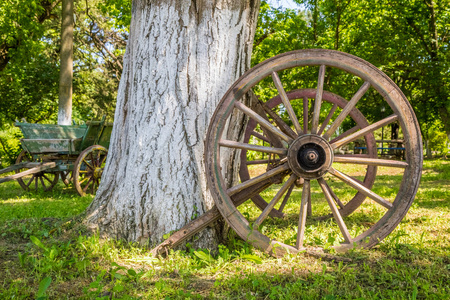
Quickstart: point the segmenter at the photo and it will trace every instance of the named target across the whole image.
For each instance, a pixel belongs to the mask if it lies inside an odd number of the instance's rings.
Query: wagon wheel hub
[[[316,179],[321,177],[327,173],[330,168],[333,161],[333,151],[329,143],[323,138],[317,135],[307,134],[299,137],[293,141],[288,150],[288,162],[293,172],[300,177],[307,179]]]
[[[95,179],[101,178],[103,170],[103,169],[98,167],[96,168],[95,169],[93,175]]]

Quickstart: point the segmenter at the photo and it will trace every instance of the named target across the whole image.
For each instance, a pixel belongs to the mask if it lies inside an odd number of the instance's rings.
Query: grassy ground
[[[283,299],[450,299],[450,161],[435,160],[425,162],[421,186],[408,215],[391,235],[371,250],[354,250],[344,254],[333,253],[335,260],[327,260],[303,254],[276,259],[258,251],[231,234],[227,245],[221,246],[218,253],[212,257],[207,251],[172,252],[167,258],[157,259],[148,256],[146,249],[118,241],[101,240],[96,236],[87,236],[74,217],[83,212],[93,198],[89,196],[81,198],[60,183],[51,193],[36,194],[23,192],[16,182],[0,184],[0,299],[35,299],[41,297],[55,299]],[[287,218],[283,220],[269,220],[264,223],[266,233],[288,243],[295,234],[296,219],[292,217],[298,209],[300,188],[293,191],[294,201],[286,207]],[[332,220],[320,223],[310,219],[308,223],[306,244],[328,247],[338,242],[338,231]],[[381,213],[378,209],[367,203],[346,220],[351,233],[355,234],[370,225],[371,219]],[[395,197],[395,184],[401,180],[402,172],[380,169],[374,191],[387,198]],[[313,186],[314,215],[321,215],[328,212],[317,186]],[[351,191],[337,181],[332,184],[340,198],[351,197]],[[245,203],[240,210],[251,217],[258,212],[250,205]],[[362,176],[365,172],[358,168],[345,170],[355,176]],[[265,195],[270,198],[275,191],[271,190]]]

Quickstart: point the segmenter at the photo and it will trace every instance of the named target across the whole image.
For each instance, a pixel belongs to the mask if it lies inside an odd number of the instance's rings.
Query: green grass
[[[88,235],[79,223],[81,218],[76,216],[84,211],[92,199],[91,195],[82,198],[61,183],[50,193],[35,194],[22,191],[16,182],[0,184],[0,299],[93,299],[450,299],[450,162],[443,160],[425,161],[422,181],[416,199],[407,215],[394,232],[371,250],[353,250],[345,254],[331,253],[334,260],[322,259],[304,254],[287,256],[277,259],[260,252],[238,238],[231,232],[227,244],[221,246],[213,256],[207,251],[172,251],[167,258],[156,259],[149,256],[148,249],[119,241],[101,239],[96,235]],[[268,219],[262,224],[266,233],[284,242],[294,243],[301,189],[295,188],[293,200],[285,209],[287,219]],[[318,222],[311,218],[307,222],[307,235],[305,244],[328,247],[339,242],[339,230],[333,220]],[[363,206],[345,220],[353,236],[369,226],[385,210],[366,201]],[[373,191],[393,201],[402,173],[380,168]],[[313,184],[313,217],[330,213],[317,185]],[[347,201],[353,197],[353,191],[338,181],[331,184],[339,198]],[[246,202],[239,210],[254,218],[259,212]],[[344,171],[357,177],[365,174],[362,168],[349,168]],[[276,189],[265,191],[265,197],[272,197]]]

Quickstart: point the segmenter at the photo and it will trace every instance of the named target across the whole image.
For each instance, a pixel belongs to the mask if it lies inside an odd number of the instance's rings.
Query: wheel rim
[[[24,190],[29,191],[48,191],[52,190],[57,183],[59,178],[58,173],[48,172],[39,172],[34,174],[28,175],[17,179],[18,183]],[[22,151],[19,155],[16,161],[16,164],[23,162],[42,162],[42,159],[39,157],[35,157],[28,153],[29,152]],[[19,169],[14,172],[19,173],[27,169]]]
[[[259,227],[267,217],[270,211],[294,183],[297,177],[287,162],[262,175],[228,188],[222,176],[220,153],[221,148],[256,150],[279,155],[287,155],[289,146],[296,142],[298,137],[290,136],[272,124],[268,124],[257,113],[239,102],[251,88],[264,79],[271,76],[280,94],[285,93],[277,73],[288,68],[312,66],[319,68],[316,97],[311,124],[311,136],[325,138],[333,150],[342,147],[356,138],[372,133],[377,129],[398,120],[405,139],[406,163],[389,160],[382,160],[370,158],[346,158],[328,157],[334,163],[326,171],[333,177],[355,190],[364,194],[386,209],[380,218],[364,232],[355,236],[351,236],[342,217],[346,217],[337,208],[325,176],[315,177],[334,217],[334,222],[338,225],[343,243],[334,247],[339,250],[344,250],[354,246],[363,247],[370,247],[376,244],[390,233],[402,219],[411,205],[419,184],[422,165],[422,150],[419,126],[412,109],[404,95],[390,79],[375,67],[361,59],[341,52],[315,49],[295,51],[279,55],[260,64],[247,72],[234,84],[222,99],[211,121],[206,142],[206,167],[208,175],[208,184],[217,206],[231,227],[243,238],[259,248],[277,255],[282,255],[287,251],[296,252],[304,248],[303,240],[305,236],[306,204],[311,192],[311,180],[305,180],[302,192],[300,210],[298,214],[298,232],[295,246],[282,243],[261,233]],[[326,69],[339,69],[359,78],[364,82],[349,102],[353,104],[345,108],[341,113],[343,117],[338,117],[322,135],[320,131],[319,120],[325,75]],[[336,163],[350,163],[404,168],[404,175],[393,203],[389,202],[352,178],[335,169]],[[392,110],[394,114],[338,140],[330,140],[331,134],[342,122],[346,115],[346,108],[349,112],[371,86]],[[259,147],[239,142],[222,139],[226,123],[234,109],[242,112],[276,135],[286,146],[282,148],[268,147]],[[232,198],[240,197],[249,190],[257,186],[271,185],[270,179],[275,176],[283,176],[288,178],[263,212],[254,220],[247,220],[234,204]],[[297,133],[304,134],[287,100],[284,105]]]
[[[319,133],[323,133],[325,126],[331,119],[337,108],[343,109],[349,102],[338,95],[325,91],[323,93],[323,100],[333,105],[333,106],[321,126]],[[307,118],[309,109],[308,104],[310,99],[315,97],[316,93],[316,89],[301,89],[287,92],[286,97],[291,101],[301,99],[303,103],[303,111]],[[340,212],[342,216],[347,216],[360,206],[366,197],[362,192],[357,192],[353,198],[346,203],[338,202]],[[241,160],[239,174],[242,182],[250,179],[248,164],[254,165],[256,163],[247,161],[247,150],[242,148],[240,158]],[[364,138],[367,149],[367,157],[373,158],[377,158],[377,152],[375,139],[373,134],[367,134]],[[254,130],[257,125],[256,121],[250,119],[245,130],[243,142],[247,144],[252,137],[263,138]],[[367,127],[369,124],[365,117],[358,109],[354,108],[349,115],[359,128]],[[363,181],[364,186],[371,189],[375,180],[377,166],[368,166]],[[282,212],[292,191],[293,186],[291,186],[284,198],[278,210],[274,208],[269,215],[273,217],[284,217]],[[272,98],[265,103],[259,102],[258,105],[264,106],[265,110],[272,110],[282,104],[282,100],[279,95]],[[251,199],[259,209],[264,210],[268,203],[259,195],[256,195]],[[268,170],[274,167],[267,162],[263,161],[255,161],[260,164],[266,163]],[[311,212],[310,200],[308,200],[308,216]],[[303,125],[303,134],[308,133],[308,128]],[[331,215],[319,217],[325,219],[333,216]],[[266,141],[270,142],[269,137],[266,137]]]
[[[81,197],[87,194],[95,194],[101,182],[101,178],[106,161],[107,153],[107,149],[99,145],[95,145],[88,148],[81,153],[77,159],[75,163],[73,176],[75,189]]]

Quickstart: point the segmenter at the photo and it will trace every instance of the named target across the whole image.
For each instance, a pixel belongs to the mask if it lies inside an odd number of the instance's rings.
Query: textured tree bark
[[[72,105],[72,89],[73,67],[73,25],[74,21],[73,16],[73,0],[62,0],[62,22],[61,33],[60,74],[59,94],[58,117],[58,124],[63,125],[71,125]]]
[[[181,0],[159,1],[133,1],[131,28],[118,95],[114,126],[109,153],[101,185],[93,202],[88,209],[86,222],[90,227],[99,229],[102,235],[153,245],[161,241],[164,235],[181,227],[213,206],[213,201],[207,189],[203,159],[205,137],[208,125],[217,104],[228,88],[249,66],[252,45],[259,7],[259,0],[232,1],[228,0],[205,1],[199,0],[187,1]],[[202,233],[197,242],[197,247],[213,247],[217,240],[215,230],[211,228]],[[237,121],[230,125],[229,134],[240,134],[243,124],[243,116],[236,116]]]

